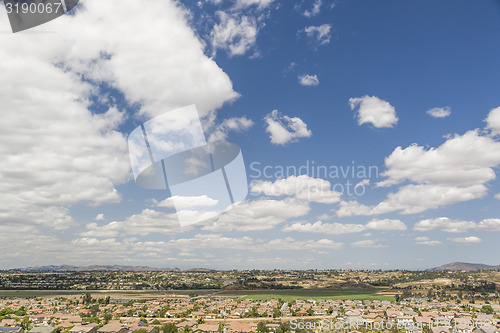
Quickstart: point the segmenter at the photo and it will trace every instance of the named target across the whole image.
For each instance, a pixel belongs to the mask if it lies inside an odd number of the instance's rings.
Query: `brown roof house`
[[[98,329],[97,333],[128,333],[129,331],[127,328],[115,323],[111,323],[111,324],[104,325],[104,326],[99,329]]]
[[[97,326],[95,325],[78,325],[76,326],[75,326],[69,330],[69,333],[97,333]]]

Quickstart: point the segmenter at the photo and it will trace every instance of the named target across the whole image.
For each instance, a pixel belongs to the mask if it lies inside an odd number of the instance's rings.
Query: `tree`
[[[269,332],[269,328],[266,326],[266,322],[262,321],[261,320],[258,324],[257,328],[257,332],[260,333],[265,333]]]
[[[276,333],[284,333],[288,331],[289,331],[289,329],[285,323],[281,322],[279,327],[276,329]]]
[[[94,304],[90,306],[90,312],[91,316],[97,316],[97,315],[99,311],[99,306],[98,304]]]
[[[23,331],[28,331],[30,328],[30,322],[27,316],[25,316],[22,321],[21,323],[21,327],[25,330]]]
[[[168,323],[164,325],[161,330],[162,332],[163,333],[176,333],[179,331],[174,323]]]
[[[481,312],[488,314],[490,314],[494,313],[494,310],[491,305],[486,305],[482,306]]]
[[[103,317],[104,321],[104,324],[106,324],[112,319],[112,315],[108,312],[106,312]]]
[[[90,293],[86,293],[82,295],[82,300],[84,304],[88,304],[92,303],[93,300],[91,295]]]

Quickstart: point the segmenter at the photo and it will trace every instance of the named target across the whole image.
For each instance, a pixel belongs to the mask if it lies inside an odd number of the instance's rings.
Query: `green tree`
[[[161,330],[162,332],[163,333],[176,333],[179,331],[174,323],[168,323],[164,325]]]
[[[269,332],[269,328],[266,326],[266,322],[262,321],[261,320],[258,324],[257,328],[257,332],[260,333],[265,333]]]
[[[82,295],[82,300],[84,304],[88,304],[92,303],[93,300],[91,295],[90,293],[86,293]]]
[[[287,327],[287,325],[285,323],[281,322],[279,327],[276,329],[276,333],[285,333],[289,331],[289,327]]]
[[[21,327],[25,330],[23,331],[28,331],[30,328],[30,322],[27,316],[25,316],[22,321],[21,323]]]
[[[488,314],[490,314],[494,313],[494,310],[491,305],[484,305],[483,307],[482,305],[481,312]]]
[[[103,317],[104,321],[104,324],[110,323],[108,322],[112,319],[112,315],[108,312],[106,312]]]

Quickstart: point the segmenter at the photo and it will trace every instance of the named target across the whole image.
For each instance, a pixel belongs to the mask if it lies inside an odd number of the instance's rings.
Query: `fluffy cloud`
[[[214,52],[218,49],[226,50],[230,56],[241,55],[245,54],[250,49],[254,46],[259,28],[258,22],[255,17],[236,14],[229,14],[218,10],[217,14],[219,21],[219,23],[215,25],[211,33],[211,41]]]
[[[365,215],[374,215],[397,211],[407,214],[417,213],[443,206],[484,197],[488,190],[486,183],[496,178],[494,168],[500,165],[500,142],[489,136],[481,134],[477,129],[461,135],[455,135],[450,137],[440,146],[436,148],[426,148],[414,144],[406,148],[397,147],[385,161],[387,170],[381,175],[388,178],[376,184],[377,186],[386,187],[408,181],[412,183],[400,187],[397,192],[388,194],[387,199],[375,206],[366,206],[354,201],[350,202],[342,202],[337,213],[338,216]]]
[[[325,45],[331,42],[331,25],[329,24],[322,24],[324,25],[316,26],[310,26],[306,27],[303,31],[308,38],[313,40],[315,45],[318,46]]]
[[[289,219],[296,218],[307,215],[310,211],[310,203],[313,202],[325,204],[331,204],[339,201],[341,193],[330,190],[331,185],[328,181],[321,179],[302,175],[300,176],[291,176],[285,179],[278,179],[274,182],[264,181],[259,181],[252,184],[249,191],[253,194],[266,196],[257,199],[244,201],[216,219],[215,221],[205,225],[202,230],[215,231],[229,231],[235,229],[241,231],[269,230],[283,223]],[[269,197],[285,197],[284,199],[274,200]]]
[[[327,239],[321,239],[317,241],[309,240],[305,240],[298,241],[292,238],[286,238],[284,239],[279,239],[273,240],[265,244],[265,248],[269,250],[309,250],[326,249],[337,250],[343,248],[344,243],[340,243]]]
[[[497,218],[485,219],[477,223],[472,221],[454,220],[447,217],[441,217],[439,218],[422,220],[416,223],[413,230],[424,232],[434,230],[440,230],[445,232],[454,233],[462,233],[470,231],[468,230],[491,231],[500,231],[500,219]]]
[[[448,238],[453,242],[468,245],[473,244],[477,244],[482,242],[482,241],[479,237],[473,236],[468,236],[470,237],[458,238]]]
[[[222,141],[226,140],[230,132],[242,132],[246,131],[251,128],[254,124],[254,122],[246,117],[237,117],[229,118],[224,120],[219,124],[215,125],[215,113],[214,116],[210,118],[206,124],[205,130],[209,133],[209,137],[208,141],[211,142],[218,141]]]
[[[291,225],[283,227],[283,231],[288,232],[306,232],[336,235],[344,234],[355,233],[361,232],[365,230],[365,226],[358,224],[352,224],[330,223],[323,223],[322,221],[318,221],[314,223],[304,223],[306,224],[299,223],[295,223]]]
[[[284,227],[282,231],[289,232],[306,232],[327,234],[334,235],[353,233],[357,233],[369,230],[388,231],[403,231],[407,229],[407,226],[402,222],[398,220],[370,220],[366,225],[358,224],[325,223],[318,221],[314,223],[296,223]]]
[[[363,188],[366,186],[369,186],[371,181],[369,180],[371,179],[365,179],[361,181],[356,184],[354,188],[355,190],[360,187],[364,187]]]
[[[314,0],[313,6],[312,6],[311,10],[305,10],[303,13],[304,16],[308,17],[312,17],[317,15],[321,12],[322,0]]]
[[[301,119],[297,117],[291,117],[284,115],[279,114],[278,110],[274,110],[264,118],[267,125],[266,130],[270,135],[271,143],[279,145],[283,145],[290,142],[296,142],[300,138],[310,137],[313,133],[307,129],[307,125]]]
[[[298,199],[326,204],[332,204],[340,201],[340,197],[342,193],[330,190],[332,186],[330,182],[320,178],[315,178],[305,175],[301,175],[299,176],[291,176],[285,179],[278,179],[274,182],[266,181],[260,181],[253,183],[250,190],[252,193],[278,197],[285,196],[293,196]]]
[[[101,89],[103,85],[122,94],[128,103],[138,106],[140,116],[151,116],[185,105],[196,104],[201,114],[205,115],[237,97],[228,76],[204,52],[203,44],[189,27],[188,20],[189,13],[176,2],[149,0],[143,3],[129,0],[111,0],[104,3],[98,0],[90,0],[83,2],[74,15],[66,15],[43,26],[57,34],[17,34],[3,37],[0,53],[0,83],[4,87],[0,92],[0,107],[3,111],[0,134],[2,160],[0,164],[1,175],[0,198],[3,204],[0,210],[0,222],[10,224],[14,229],[21,223],[48,226],[58,230],[63,230],[78,223],[69,215],[68,206],[81,203],[97,204],[118,203],[122,199],[115,186],[130,180],[130,167],[125,136],[119,131],[124,121],[132,116],[114,106],[114,98]],[[7,15],[0,15],[0,26],[8,27]],[[90,225],[88,232],[100,226]],[[125,19],[134,16],[134,21]],[[139,40],[142,48],[137,48]]]
[[[351,246],[357,248],[383,248],[388,247],[387,245],[379,243],[378,241],[372,240],[361,240],[359,241],[358,241],[351,243]]]
[[[301,74],[298,78],[299,83],[304,86],[315,86],[319,85],[319,80],[317,76],[318,75],[314,75],[304,74],[302,76]]]
[[[487,231],[500,231],[500,219],[498,218],[494,218],[490,219],[485,219],[481,221],[477,224],[477,228],[478,230]]]
[[[298,200],[293,198],[289,198],[281,200],[260,199],[251,201],[245,201],[241,203],[217,218],[214,222],[207,223],[202,229],[209,231],[214,231],[218,232],[235,230],[244,231],[268,230],[273,228],[277,225],[283,223],[288,219],[300,217],[309,213],[310,207],[308,203],[302,200]]]
[[[137,214],[133,214],[122,221],[114,221],[104,225],[99,225],[96,223],[90,223],[86,225],[86,231],[80,233],[81,236],[95,238],[106,238],[122,236],[145,236],[153,233],[162,234],[173,234],[186,232],[192,230],[192,228],[188,227],[181,228],[179,222],[175,213],[167,213],[151,209],[144,209],[143,211]]]
[[[129,165],[125,137],[116,130],[125,116],[115,108],[109,108],[105,114],[94,115],[88,110],[90,97],[93,92],[93,87],[81,81],[78,76],[51,65],[48,60],[36,56],[38,51],[30,48],[38,45],[38,39],[28,34],[16,39],[5,38],[0,54],[0,83],[5,88],[0,91],[0,108],[4,111],[0,128],[1,153],[3,157],[0,163],[0,199],[2,203],[0,210],[0,221],[7,223],[27,222],[62,228],[72,225],[74,221],[61,206],[84,202],[96,204],[119,202],[120,196],[114,186],[129,180]],[[23,40],[31,46],[24,46]]]
[[[263,9],[268,7],[272,4],[274,0],[236,0],[235,5],[236,9],[246,8],[252,6],[257,6],[258,9]]]
[[[349,99],[350,106],[352,110],[358,109],[356,113],[359,125],[367,124],[371,124],[375,127],[380,128],[390,128],[397,124],[398,120],[394,107],[389,102],[382,100],[375,96],[366,96],[368,95],[362,97]]]
[[[217,206],[218,200],[211,198],[206,195],[200,196],[175,196],[166,199],[156,205],[159,207],[174,208],[178,210],[182,210],[199,207],[206,207]],[[173,204],[175,199],[175,205]]]
[[[433,246],[436,245],[441,245],[442,243],[441,241],[433,240],[432,240],[427,237],[423,236],[424,237],[417,237],[415,238],[416,244],[421,245]]]
[[[385,219],[381,220],[375,219],[370,221],[366,224],[365,228],[370,230],[389,231],[402,231],[407,230],[407,227],[402,221],[398,220]]]
[[[426,113],[435,118],[443,118],[447,117],[451,115],[451,108],[448,106],[444,107],[438,107],[430,109]]]
[[[496,107],[498,108],[493,109],[490,111],[488,116],[485,121],[487,122],[487,128],[491,130],[492,134],[496,135],[500,135],[500,107]]]
[[[238,97],[232,88],[232,84],[227,75],[219,68],[215,62],[204,54],[204,47],[187,22],[189,13],[176,2],[151,0],[146,3],[139,3],[129,0],[114,0],[103,2],[96,0],[84,2],[76,15],[63,17],[50,23],[58,33],[59,44],[49,36],[40,38],[40,45],[48,45],[49,53],[61,53],[56,55],[47,54],[50,60],[62,63],[65,68],[84,75],[87,79],[106,83],[122,92],[130,103],[137,103],[141,105],[141,112],[150,115],[157,115],[187,105],[195,104],[202,115]],[[78,39],[73,36],[73,31],[80,31]],[[133,23],[122,18],[134,17]],[[142,48],[136,48],[139,40]],[[161,75],[157,73],[169,73],[169,75]],[[113,11],[112,17],[106,14]],[[152,24],[156,28],[151,30]],[[81,31],[83,25],[85,30]]]
[[[446,217],[439,217],[441,218],[429,219],[423,220],[416,223],[413,230],[422,231],[429,231],[438,229],[446,232],[455,233],[467,232],[468,230],[477,228],[474,222],[458,220],[453,220]]]
[[[500,164],[500,143],[487,136],[482,135],[475,129],[462,135],[455,135],[450,138],[439,147],[427,149],[421,146],[414,144],[406,148],[397,147],[385,161],[387,169],[382,175],[389,178],[377,184],[380,186],[388,186],[408,180],[415,182],[448,186],[457,186],[464,187],[482,184],[491,180],[495,179],[495,173],[492,168]]]
[[[254,49],[259,31],[265,24],[265,19],[269,17],[270,6],[275,0],[236,0],[232,6],[225,11],[220,10],[216,11],[217,23],[214,25],[210,34],[210,42],[212,46],[213,55],[215,55],[218,49],[225,50],[231,56],[243,55],[252,49]],[[258,50],[251,56],[259,56]]]

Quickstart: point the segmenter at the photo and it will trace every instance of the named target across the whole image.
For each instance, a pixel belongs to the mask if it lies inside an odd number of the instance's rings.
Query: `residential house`
[[[97,333],[97,325],[92,325],[88,324],[90,325],[79,325],[75,326],[69,330],[69,333]]]
[[[35,326],[28,332],[31,333],[52,333],[56,331],[56,327],[48,326]]]
[[[16,325],[16,321],[13,319],[4,319],[0,321],[0,327],[5,327],[14,326]]]
[[[472,330],[472,333],[499,333],[500,331],[494,326],[486,326],[484,327],[477,327]]]
[[[430,330],[431,332],[432,333],[449,333],[449,329],[444,327],[440,327],[432,326]]]
[[[209,322],[211,323],[206,323],[198,325],[198,327],[193,331],[196,332],[201,332],[210,333],[219,332],[220,324],[219,322]]]
[[[20,327],[16,327],[12,326],[14,327],[0,327],[0,333],[24,333],[24,329]]]
[[[481,327],[494,326],[495,322],[494,318],[492,314],[478,314],[474,321],[475,326]]]
[[[97,333],[127,333],[129,332],[128,328],[124,327],[119,324],[114,323],[110,323],[110,324],[105,325],[98,329]]]

